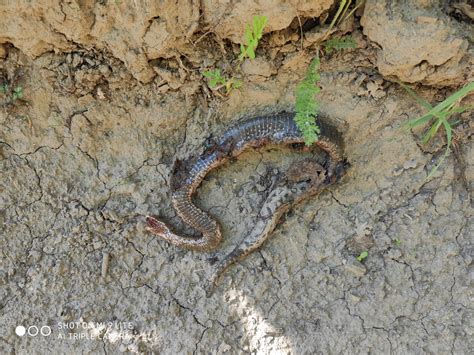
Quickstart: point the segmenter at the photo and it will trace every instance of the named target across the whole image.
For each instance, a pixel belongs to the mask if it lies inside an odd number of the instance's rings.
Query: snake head
[[[166,226],[166,224],[150,216],[147,216],[146,219],[147,226],[144,228],[154,234],[158,235],[159,236],[164,236],[170,233],[170,229]]]

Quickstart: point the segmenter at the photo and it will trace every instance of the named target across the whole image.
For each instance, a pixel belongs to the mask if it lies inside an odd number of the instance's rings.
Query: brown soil
[[[424,180],[445,149],[442,133],[428,146],[420,145],[421,132],[401,129],[404,122],[424,112],[396,82],[412,83],[417,93],[434,104],[473,79],[472,8],[464,1],[409,1],[369,0],[331,35],[351,34],[358,48],[321,55],[321,109],[345,134],[345,153],[352,167],[341,183],[290,212],[264,247],[230,270],[212,298],[206,298],[203,286],[213,271],[212,260],[231,250],[249,231],[270,188],[272,176],[288,167],[299,153],[274,147],[246,153],[232,163],[210,174],[201,188],[195,202],[215,216],[223,226],[224,242],[216,255],[182,251],[144,232],[144,215],[159,215],[186,231],[171,208],[168,183],[174,161],[202,151],[204,141],[242,117],[294,108],[295,88],[318,49],[318,44],[336,10],[333,1],[168,1],[50,1],[10,2],[0,3],[0,315],[0,353],[245,353],[467,353],[473,348],[472,265],[472,191],[474,171],[474,147],[472,143],[472,113],[458,115],[454,149],[431,181]],[[244,85],[229,94],[209,87],[201,72],[219,67],[226,76],[234,73],[245,26],[255,14],[267,15],[269,20],[254,60],[245,60],[238,75]],[[17,335],[14,330],[21,325],[34,334],[34,325],[51,335]],[[355,257],[367,249],[368,257],[361,263]]]

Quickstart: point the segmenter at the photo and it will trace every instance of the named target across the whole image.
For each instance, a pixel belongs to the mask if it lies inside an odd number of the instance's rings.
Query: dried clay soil
[[[473,261],[471,192],[474,172],[474,147],[471,140],[472,116],[459,114],[453,151],[430,181],[424,179],[442,155],[445,143],[440,133],[429,146],[420,145],[421,131],[405,131],[402,124],[424,112],[396,82],[410,83],[429,102],[436,103],[472,79],[472,14],[461,1],[368,1],[331,35],[352,34],[358,48],[321,54],[321,110],[344,132],[346,156],[352,167],[340,183],[291,210],[261,249],[230,269],[212,297],[206,298],[203,286],[214,270],[212,260],[228,252],[249,232],[258,210],[268,194],[272,174],[287,167],[297,154],[277,147],[252,151],[208,176],[196,198],[196,203],[217,218],[223,227],[224,241],[216,255],[179,250],[144,231],[144,215],[151,214],[165,218],[180,230],[186,230],[170,207],[169,178],[174,161],[202,151],[205,139],[245,116],[291,109],[295,101],[294,92],[316,50],[325,28],[319,24],[334,15],[333,1],[179,1],[45,1],[0,3],[0,212],[0,354],[61,353],[214,353],[351,354],[355,353],[400,354],[467,354],[474,348]],[[244,61],[241,70],[242,87],[228,94],[209,88],[201,73],[207,69],[221,68],[228,76],[233,71],[245,27],[254,14],[265,14],[269,20],[254,61]],[[24,325],[28,334],[17,336],[16,327]],[[368,250],[368,257],[361,262],[355,257]],[[51,334],[34,336],[35,327]]]

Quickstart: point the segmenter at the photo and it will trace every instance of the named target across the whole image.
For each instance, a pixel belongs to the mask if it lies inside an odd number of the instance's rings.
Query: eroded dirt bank
[[[460,123],[455,132],[456,148],[429,183],[424,180],[443,151],[441,134],[429,147],[420,145],[420,130],[411,133],[401,129],[403,122],[424,112],[394,81],[418,83],[417,92],[433,104],[472,79],[472,21],[459,2],[419,1],[416,5],[389,1],[369,1],[333,34],[351,33],[358,48],[321,55],[321,110],[343,130],[351,169],[338,185],[294,209],[278,227],[269,243],[230,270],[213,296],[207,299],[202,286],[212,273],[211,255],[178,250],[144,231],[144,214],[161,215],[183,230],[170,205],[168,182],[174,160],[202,150],[202,141],[244,116],[293,108],[295,88],[316,52],[316,44],[324,32],[319,21],[335,14],[332,1],[305,2],[245,1],[238,3],[205,0],[185,2],[112,1],[26,2],[3,2],[0,6],[0,85],[9,85],[0,95],[0,353],[92,352],[227,353],[443,353],[466,354],[474,347],[472,292],[472,220],[471,194],[474,169],[474,151],[471,139],[472,119],[467,113],[458,117]],[[237,161],[211,174],[200,189],[196,203],[217,217],[223,226],[224,242],[217,256],[229,251],[248,232],[260,205],[269,193],[269,181],[276,170],[283,170],[296,156],[290,150],[272,148],[246,153]],[[256,59],[242,63],[242,87],[226,96],[210,89],[201,74],[204,69],[220,68],[230,74],[246,25],[255,13],[269,16]],[[16,326],[50,326],[51,336],[15,335]],[[354,257],[367,250],[369,256],[361,263]]]

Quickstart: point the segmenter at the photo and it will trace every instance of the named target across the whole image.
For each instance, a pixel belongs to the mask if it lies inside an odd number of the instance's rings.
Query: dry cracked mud
[[[352,167],[340,183],[291,210],[261,249],[230,269],[212,297],[206,298],[203,286],[213,272],[213,260],[230,251],[248,232],[277,172],[282,171],[299,155],[286,148],[272,147],[249,152],[206,177],[195,202],[216,217],[223,227],[224,242],[215,255],[184,251],[169,245],[143,230],[145,214],[163,216],[179,230],[186,230],[170,206],[169,177],[175,160],[203,150],[204,140],[244,116],[293,109],[294,92],[316,50],[317,40],[324,33],[323,20],[335,15],[334,1],[244,1],[240,2],[212,1],[45,1],[0,3],[0,145],[0,353],[142,353],[383,354],[470,354],[474,348],[472,196],[474,169],[471,113],[457,117],[461,122],[455,132],[456,147],[430,181],[424,180],[444,152],[442,134],[429,146],[420,145],[420,131],[408,132],[402,124],[424,112],[395,81],[417,84],[416,91],[428,101],[436,103],[472,79],[472,9],[463,1],[367,1],[338,31],[352,34],[358,48],[321,55],[321,110],[344,131],[345,153]],[[245,24],[256,13],[270,18],[255,59],[242,64],[243,87],[226,96],[210,89],[201,74],[204,69],[221,68],[228,74],[238,54]],[[360,262],[356,257],[365,250],[369,256]]]

